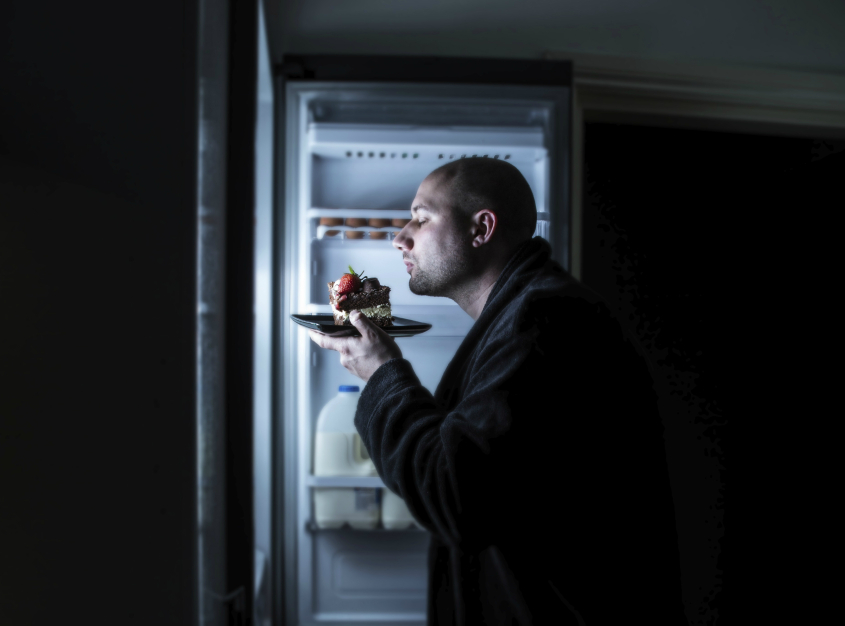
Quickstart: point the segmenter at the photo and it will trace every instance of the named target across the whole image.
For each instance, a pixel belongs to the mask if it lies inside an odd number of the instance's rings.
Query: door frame
[[[569,60],[573,62],[571,252],[572,274],[580,280],[582,273],[584,123],[593,121],[757,134],[845,139],[845,76],[839,75],[751,66],[710,64],[549,51],[543,57],[550,60]]]

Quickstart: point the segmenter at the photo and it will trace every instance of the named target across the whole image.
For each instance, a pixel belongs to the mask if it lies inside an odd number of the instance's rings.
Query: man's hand
[[[383,330],[375,325],[359,311],[353,311],[350,315],[350,320],[360,333],[361,337],[348,337],[324,334],[313,330],[309,331],[310,338],[320,347],[338,351],[340,355],[340,363],[351,373],[366,382],[381,365],[393,359],[402,357],[401,351],[394,339]]]

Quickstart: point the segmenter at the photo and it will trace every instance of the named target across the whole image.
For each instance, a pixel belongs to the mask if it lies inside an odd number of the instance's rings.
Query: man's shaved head
[[[536,228],[537,216],[535,200],[527,182],[518,169],[509,163],[493,159],[475,157],[452,161],[430,173],[421,183],[411,205],[412,218],[394,238],[393,246],[402,252],[404,262],[410,275],[409,288],[415,294],[452,298],[475,320],[480,314],[487,296],[510,258],[519,245],[531,239]]]
[[[526,180],[516,167],[504,161],[488,158],[474,157],[451,161],[433,171],[429,176],[438,178],[440,183],[448,186],[452,212],[459,219],[467,219],[482,209],[488,209],[495,213],[499,223],[499,233],[510,246],[514,246],[532,237],[536,229],[537,209],[534,196]]]

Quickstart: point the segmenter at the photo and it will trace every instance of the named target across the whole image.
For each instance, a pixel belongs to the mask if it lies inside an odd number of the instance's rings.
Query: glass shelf
[[[306,210],[306,218],[336,217],[343,218],[349,217],[366,218],[403,219],[410,219],[410,209],[365,209],[343,208],[331,208],[313,207]]]
[[[379,476],[348,476],[326,477],[318,477],[313,475],[306,478],[306,485],[310,487],[347,487],[370,488],[387,488]]]
[[[408,527],[400,529],[387,529],[380,525],[374,528],[368,529],[355,529],[346,524],[339,528],[319,528],[314,520],[309,519],[305,525],[306,531],[313,533],[321,533],[340,532],[345,533],[349,532],[362,533],[383,533],[387,534],[404,533],[427,533],[428,531],[417,526],[413,523]]]

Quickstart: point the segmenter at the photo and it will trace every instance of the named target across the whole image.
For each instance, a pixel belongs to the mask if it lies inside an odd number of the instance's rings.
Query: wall
[[[5,2],[0,26],[2,93],[0,104],[0,485],[0,620],[5,624],[190,624],[194,622],[195,485],[195,161],[195,3],[154,0],[139,5],[96,0],[80,5],[51,0],[37,3]]]
[[[385,0],[276,0],[268,3],[275,58],[279,59],[283,52],[328,53],[414,54],[540,58],[545,51],[561,51],[647,58],[764,66],[837,73],[845,73],[845,4],[836,0],[715,0],[705,3],[650,0],[633,3],[626,0],[585,0],[564,2],[557,0],[434,0],[423,2]]]

